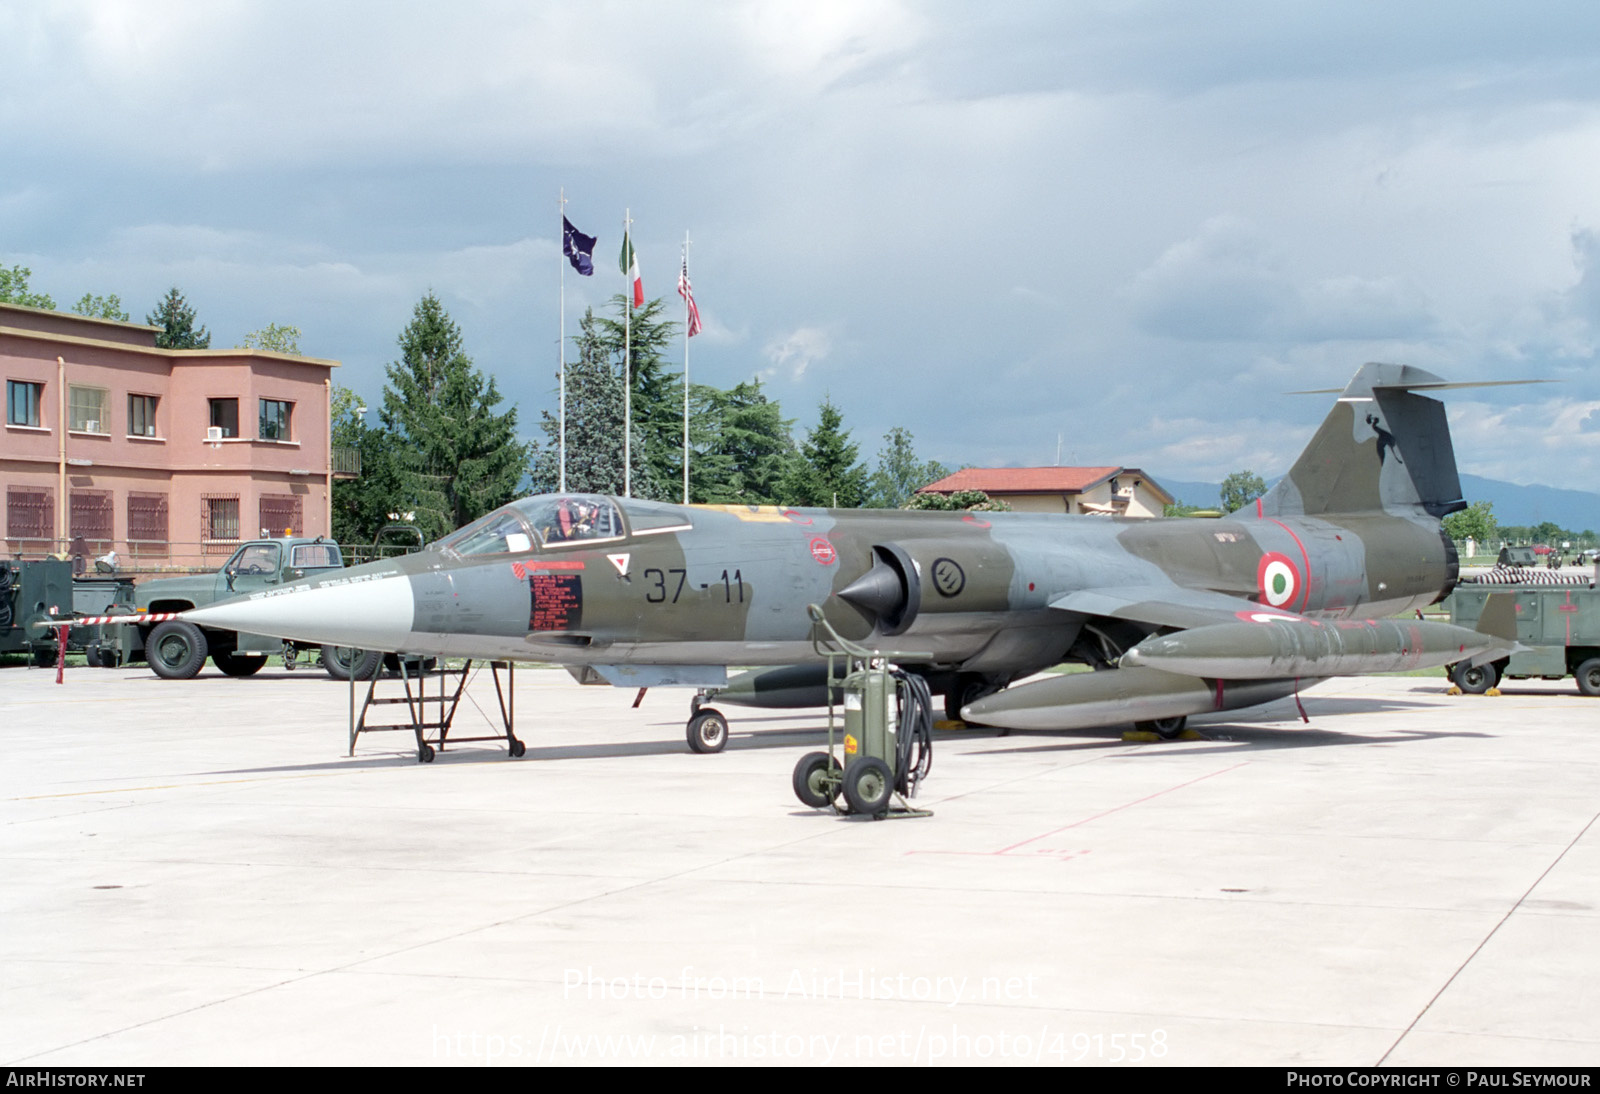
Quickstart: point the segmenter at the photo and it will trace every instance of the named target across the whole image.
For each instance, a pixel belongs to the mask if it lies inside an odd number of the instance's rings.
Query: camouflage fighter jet
[[[1171,737],[1191,714],[1250,706],[1290,695],[1303,680],[1492,659],[1513,644],[1504,635],[1389,617],[1439,601],[1457,581],[1457,556],[1439,518],[1464,507],[1443,405],[1416,392],[1459,386],[1410,366],[1370,364],[1360,369],[1291,471],[1262,498],[1225,519],[1118,519],[1061,515],[687,506],[584,494],[538,495],[509,504],[414,554],[325,575],[185,613],[191,623],[296,640],[417,655],[560,663],[581,679],[615,685],[724,688],[727,665],[781,666],[731,690],[727,698],[775,706],[817,703],[825,682],[806,605],[817,604],[843,636],[882,650],[917,650],[928,655],[905,667],[924,675],[952,713],[999,727],[1057,729],[1134,722]],[[726,720],[697,702],[688,737],[697,751],[715,751],[726,740]],[[1013,682],[1066,661],[1114,671],[1068,674],[1014,687]]]

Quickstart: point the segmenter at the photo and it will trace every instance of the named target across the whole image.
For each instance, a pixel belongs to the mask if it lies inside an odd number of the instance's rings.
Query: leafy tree
[[[131,317],[123,308],[118,295],[96,296],[86,293],[71,309],[76,313],[84,316],[129,322]]]
[[[949,472],[945,466],[935,461],[922,462],[916,457],[911,431],[895,426],[884,437],[887,446],[879,453],[877,470],[870,476],[868,494],[864,504],[871,508],[899,508],[920,488],[945,477]]]
[[[33,293],[29,287],[29,280],[32,275],[32,269],[18,265],[8,269],[0,265],[0,302],[50,310],[54,310],[56,306],[52,298],[45,294]]]
[[[621,370],[621,340],[613,347],[590,308],[580,322],[580,333],[575,337],[577,360],[566,363],[566,391],[567,489],[573,491],[622,495],[624,483],[623,467],[624,387]],[[540,422],[547,441],[534,452],[530,472],[536,492],[552,492],[560,487],[560,417],[545,410]],[[643,497],[661,497],[646,461],[644,441],[636,417],[631,448],[633,493]]]
[[[204,325],[195,330],[196,314],[177,287],[172,287],[166,296],[146,318],[145,322],[149,325],[162,328],[156,337],[156,346],[167,349],[208,349],[210,344],[210,335]]]
[[[262,329],[247,333],[240,348],[252,348],[300,356],[299,341],[303,333],[298,327],[273,323]]]
[[[1497,535],[1497,522],[1492,512],[1492,503],[1487,501],[1476,501],[1468,508],[1449,515],[1443,518],[1443,525],[1448,535],[1457,542],[1463,542],[1470,537],[1480,545],[1487,546]]]
[[[350,389],[335,384],[333,391],[332,445],[355,450],[360,454],[361,472],[355,480],[336,480],[333,489],[333,533],[336,541],[345,544],[368,544],[387,520],[389,513],[411,509],[410,499],[401,480],[396,454],[400,446],[388,429],[368,427],[364,417],[364,401]]]
[[[728,391],[698,384],[693,387],[691,410],[691,500],[697,503],[728,504],[777,504],[782,496],[782,480],[797,455],[791,432],[793,422],[783,418],[779,404],[766,398],[758,379],[738,384]]]
[[[901,508],[912,510],[962,511],[1010,511],[1013,506],[1002,500],[994,499],[982,491],[976,490],[954,491],[948,495],[939,493],[915,493]]]
[[[462,335],[431,291],[415,307],[412,320],[398,339],[402,357],[389,365],[380,420],[396,441],[400,483],[424,533],[431,539],[469,522],[514,498],[529,456],[528,447],[516,440],[516,409],[497,414],[493,410],[502,400],[494,380],[477,371],[462,349]]]
[[[853,508],[861,504],[867,492],[867,473],[864,465],[857,463],[858,446],[850,440],[849,431],[842,428],[842,415],[828,397],[821,403],[818,426],[809,431],[798,460],[792,462],[782,482],[781,491],[784,503],[802,506]]]
[[[1232,472],[1221,483],[1221,497],[1223,510],[1230,513],[1238,511],[1266,493],[1266,487],[1262,478],[1247,470]]]

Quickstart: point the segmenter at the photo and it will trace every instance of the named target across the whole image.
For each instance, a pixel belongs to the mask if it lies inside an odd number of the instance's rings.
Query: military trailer
[[[108,574],[75,575],[73,561],[54,558],[32,560],[0,560],[0,653],[26,653],[41,667],[54,666],[60,654],[58,629],[37,624],[104,612],[118,604],[131,604],[132,580]],[[84,652],[93,664],[101,663],[103,634],[99,626],[73,625],[67,632],[67,652]]]
[[[1600,590],[1594,583],[1519,585],[1461,583],[1447,600],[1452,623],[1469,628],[1475,627],[1489,594],[1515,593],[1518,641],[1528,649],[1474,668],[1463,662],[1450,667],[1451,679],[1465,693],[1481,694],[1498,685],[1502,678],[1522,679],[1535,678],[1558,680],[1572,675],[1583,695],[1600,696]]]
[[[251,541],[241,545],[218,572],[152,580],[135,587],[133,610],[153,617],[150,623],[123,624],[117,629],[116,660],[123,665],[146,659],[158,677],[187,680],[198,673],[208,655],[220,671],[232,676],[249,676],[262,669],[269,654],[282,654],[291,669],[300,651],[294,644],[265,636],[200,626],[185,620],[163,617],[241,595],[265,591],[302,578],[344,568],[339,546],[322,538],[279,537]],[[355,651],[322,649],[323,666],[334,678],[347,679]]]

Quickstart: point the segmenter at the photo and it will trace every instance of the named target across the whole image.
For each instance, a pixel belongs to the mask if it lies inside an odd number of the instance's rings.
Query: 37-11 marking
[[[643,571],[647,583],[646,601],[654,604],[677,603],[686,584],[687,572],[681,568],[650,568]],[[725,603],[745,603],[745,592],[741,570],[735,569],[731,573],[725,568],[719,578],[724,587]],[[700,589],[709,590],[714,583],[700,583]]]

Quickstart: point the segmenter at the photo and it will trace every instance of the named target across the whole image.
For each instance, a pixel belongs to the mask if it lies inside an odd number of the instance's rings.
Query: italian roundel
[[[1261,596],[1261,602],[1273,607],[1283,607],[1291,603],[1300,594],[1301,576],[1289,558],[1281,553],[1270,552],[1263,555],[1258,565],[1258,586]]]

